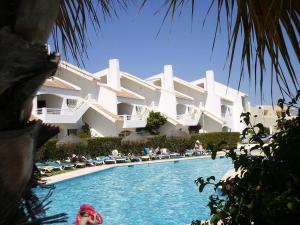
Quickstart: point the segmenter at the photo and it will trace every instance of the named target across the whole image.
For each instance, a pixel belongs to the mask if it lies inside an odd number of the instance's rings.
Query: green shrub
[[[154,148],[158,147],[163,148],[167,148],[174,152],[182,153],[185,149],[189,149],[193,148],[196,140],[200,140],[205,148],[216,148],[222,143],[227,143],[229,147],[235,147],[239,139],[239,133],[233,133],[218,132],[214,133],[195,134],[188,138],[169,138],[164,135],[160,135],[148,137],[146,143],[139,143],[121,144],[122,137],[85,138],[89,146],[85,147],[79,145],[65,146],[61,148],[57,148],[56,145],[57,140],[56,139],[48,141],[41,149],[37,152],[35,160],[37,161],[56,160],[60,160],[64,159],[73,154],[82,155],[93,157],[110,155],[113,149],[117,149],[121,152],[126,155],[130,152],[136,155],[142,155],[144,147]]]
[[[167,118],[161,115],[160,112],[157,112],[151,111],[147,119],[147,124],[145,128],[146,130],[150,132],[150,134],[155,134],[155,135],[159,134],[159,128],[164,125],[167,121]]]
[[[80,138],[89,138],[91,137],[91,133],[89,125],[85,123],[82,127],[80,132],[79,135]]]
[[[298,109],[299,113],[297,117],[286,119],[284,113],[282,118],[277,121],[278,130],[272,137],[272,141],[266,145],[259,137],[265,132],[263,124],[259,123],[255,125],[250,123],[250,113],[242,113],[241,117],[247,126],[242,135],[245,137],[247,133],[251,130],[253,134],[250,140],[251,143],[257,143],[257,145],[249,150],[242,148],[239,154],[232,149],[226,153],[226,157],[231,158],[236,172],[238,170],[241,175],[232,177],[222,181],[218,181],[212,176],[207,178],[201,177],[195,181],[201,193],[207,185],[213,185],[215,192],[210,195],[208,204],[211,215],[210,224],[219,224],[219,220],[225,225],[232,225],[236,224],[249,225],[253,224],[257,225],[281,225],[300,224],[300,162],[299,164],[300,152],[299,150],[300,142],[299,136],[300,132],[300,112],[299,108],[300,92],[299,90],[296,97],[287,103],[282,99],[278,100],[278,104],[282,109],[285,104],[287,108],[286,114],[289,115],[289,108]],[[263,155],[259,155],[251,154],[253,150],[263,152]],[[200,225],[202,221],[193,221],[192,225]],[[215,158],[214,150],[211,158]]]
[[[237,144],[240,140],[240,133],[238,132],[210,132],[212,133],[193,134],[191,137],[191,141],[193,144],[197,140],[199,140],[202,144],[204,148],[214,150],[212,149],[224,148],[228,149],[233,148],[235,148]]]

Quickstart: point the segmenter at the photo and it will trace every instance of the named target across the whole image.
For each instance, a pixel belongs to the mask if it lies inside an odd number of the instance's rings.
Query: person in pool
[[[87,225],[98,224],[99,221],[97,221],[96,216],[97,213],[93,214],[95,215],[90,216],[88,212],[84,210],[83,210],[79,212],[80,216],[80,217],[77,218],[78,222],[78,225]]]

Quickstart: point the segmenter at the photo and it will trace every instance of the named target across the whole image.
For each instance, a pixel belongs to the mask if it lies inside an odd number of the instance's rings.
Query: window
[[[77,129],[68,129],[67,132],[68,136],[71,135],[75,135],[76,137],[77,133]]]
[[[74,108],[77,104],[77,100],[75,99],[67,99],[67,106],[71,108]]]
[[[44,100],[38,100],[37,103],[37,108],[45,108],[46,106],[46,101]]]
[[[221,105],[221,113],[224,114],[226,113],[227,109],[228,108],[224,105]]]
[[[122,130],[119,134],[119,137],[125,137],[129,135],[130,135],[131,131],[125,130],[123,132]]]
[[[141,114],[143,111],[143,106],[135,106],[136,115],[137,114]]]
[[[247,108],[246,97],[241,97],[242,105],[243,109],[246,110]]]

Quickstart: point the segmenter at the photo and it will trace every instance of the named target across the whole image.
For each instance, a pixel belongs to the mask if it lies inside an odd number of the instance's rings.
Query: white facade
[[[286,115],[286,107],[282,110],[279,106],[267,105],[259,105],[255,106],[251,106],[250,109],[251,116],[250,118],[250,122],[254,125],[260,123],[264,125],[264,127],[270,128],[269,129],[271,134],[275,133],[277,130],[277,122],[284,114],[286,119],[290,119],[296,117],[298,112],[296,108],[291,107],[290,110],[290,116]]]
[[[44,122],[56,125],[61,128],[60,136],[62,137],[71,133],[77,133],[84,124],[88,124],[93,136],[117,136],[124,131],[132,131],[146,126],[149,111],[158,111],[167,118],[167,122],[161,129],[161,133],[166,133],[171,130],[180,129],[188,131],[190,126],[202,128],[199,132],[228,131],[240,131],[244,128],[239,124],[240,113],[246,111],[248,105],[245,94],[214,81],[213,71],[207,71],[205,78],[192,82],[185,81],[175,76],[171,65],[165,65],[162,73],[143,80],[126,72],[120,71],[119,59],[111,59],[108,68],[93,74],[62,61],[55,76],[47,80],[38,92],[33,104],[33,114]]]

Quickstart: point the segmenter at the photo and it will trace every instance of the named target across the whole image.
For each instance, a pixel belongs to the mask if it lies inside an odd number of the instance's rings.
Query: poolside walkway
[[[99,166],[92,167],[88,167],[68,172],[44,178],[43,179],[47,184],[51,184],[62,181],[66,180],[85,175],[105,170],[115,167],[125,166],[134,165],[151,164],[156,163],[160,163],[176,161],[191,160],[202,158],[206,158],[210,157],[210,155],[206,155],[204,156],[197,156],[193,157],[177,158],[172,159],[154,160],[150,161],[134,162],[130,163],[112,164],[107,164]],[[222,156],[226,154],[222,153],[224,152],[216,154],[219,156]]]

